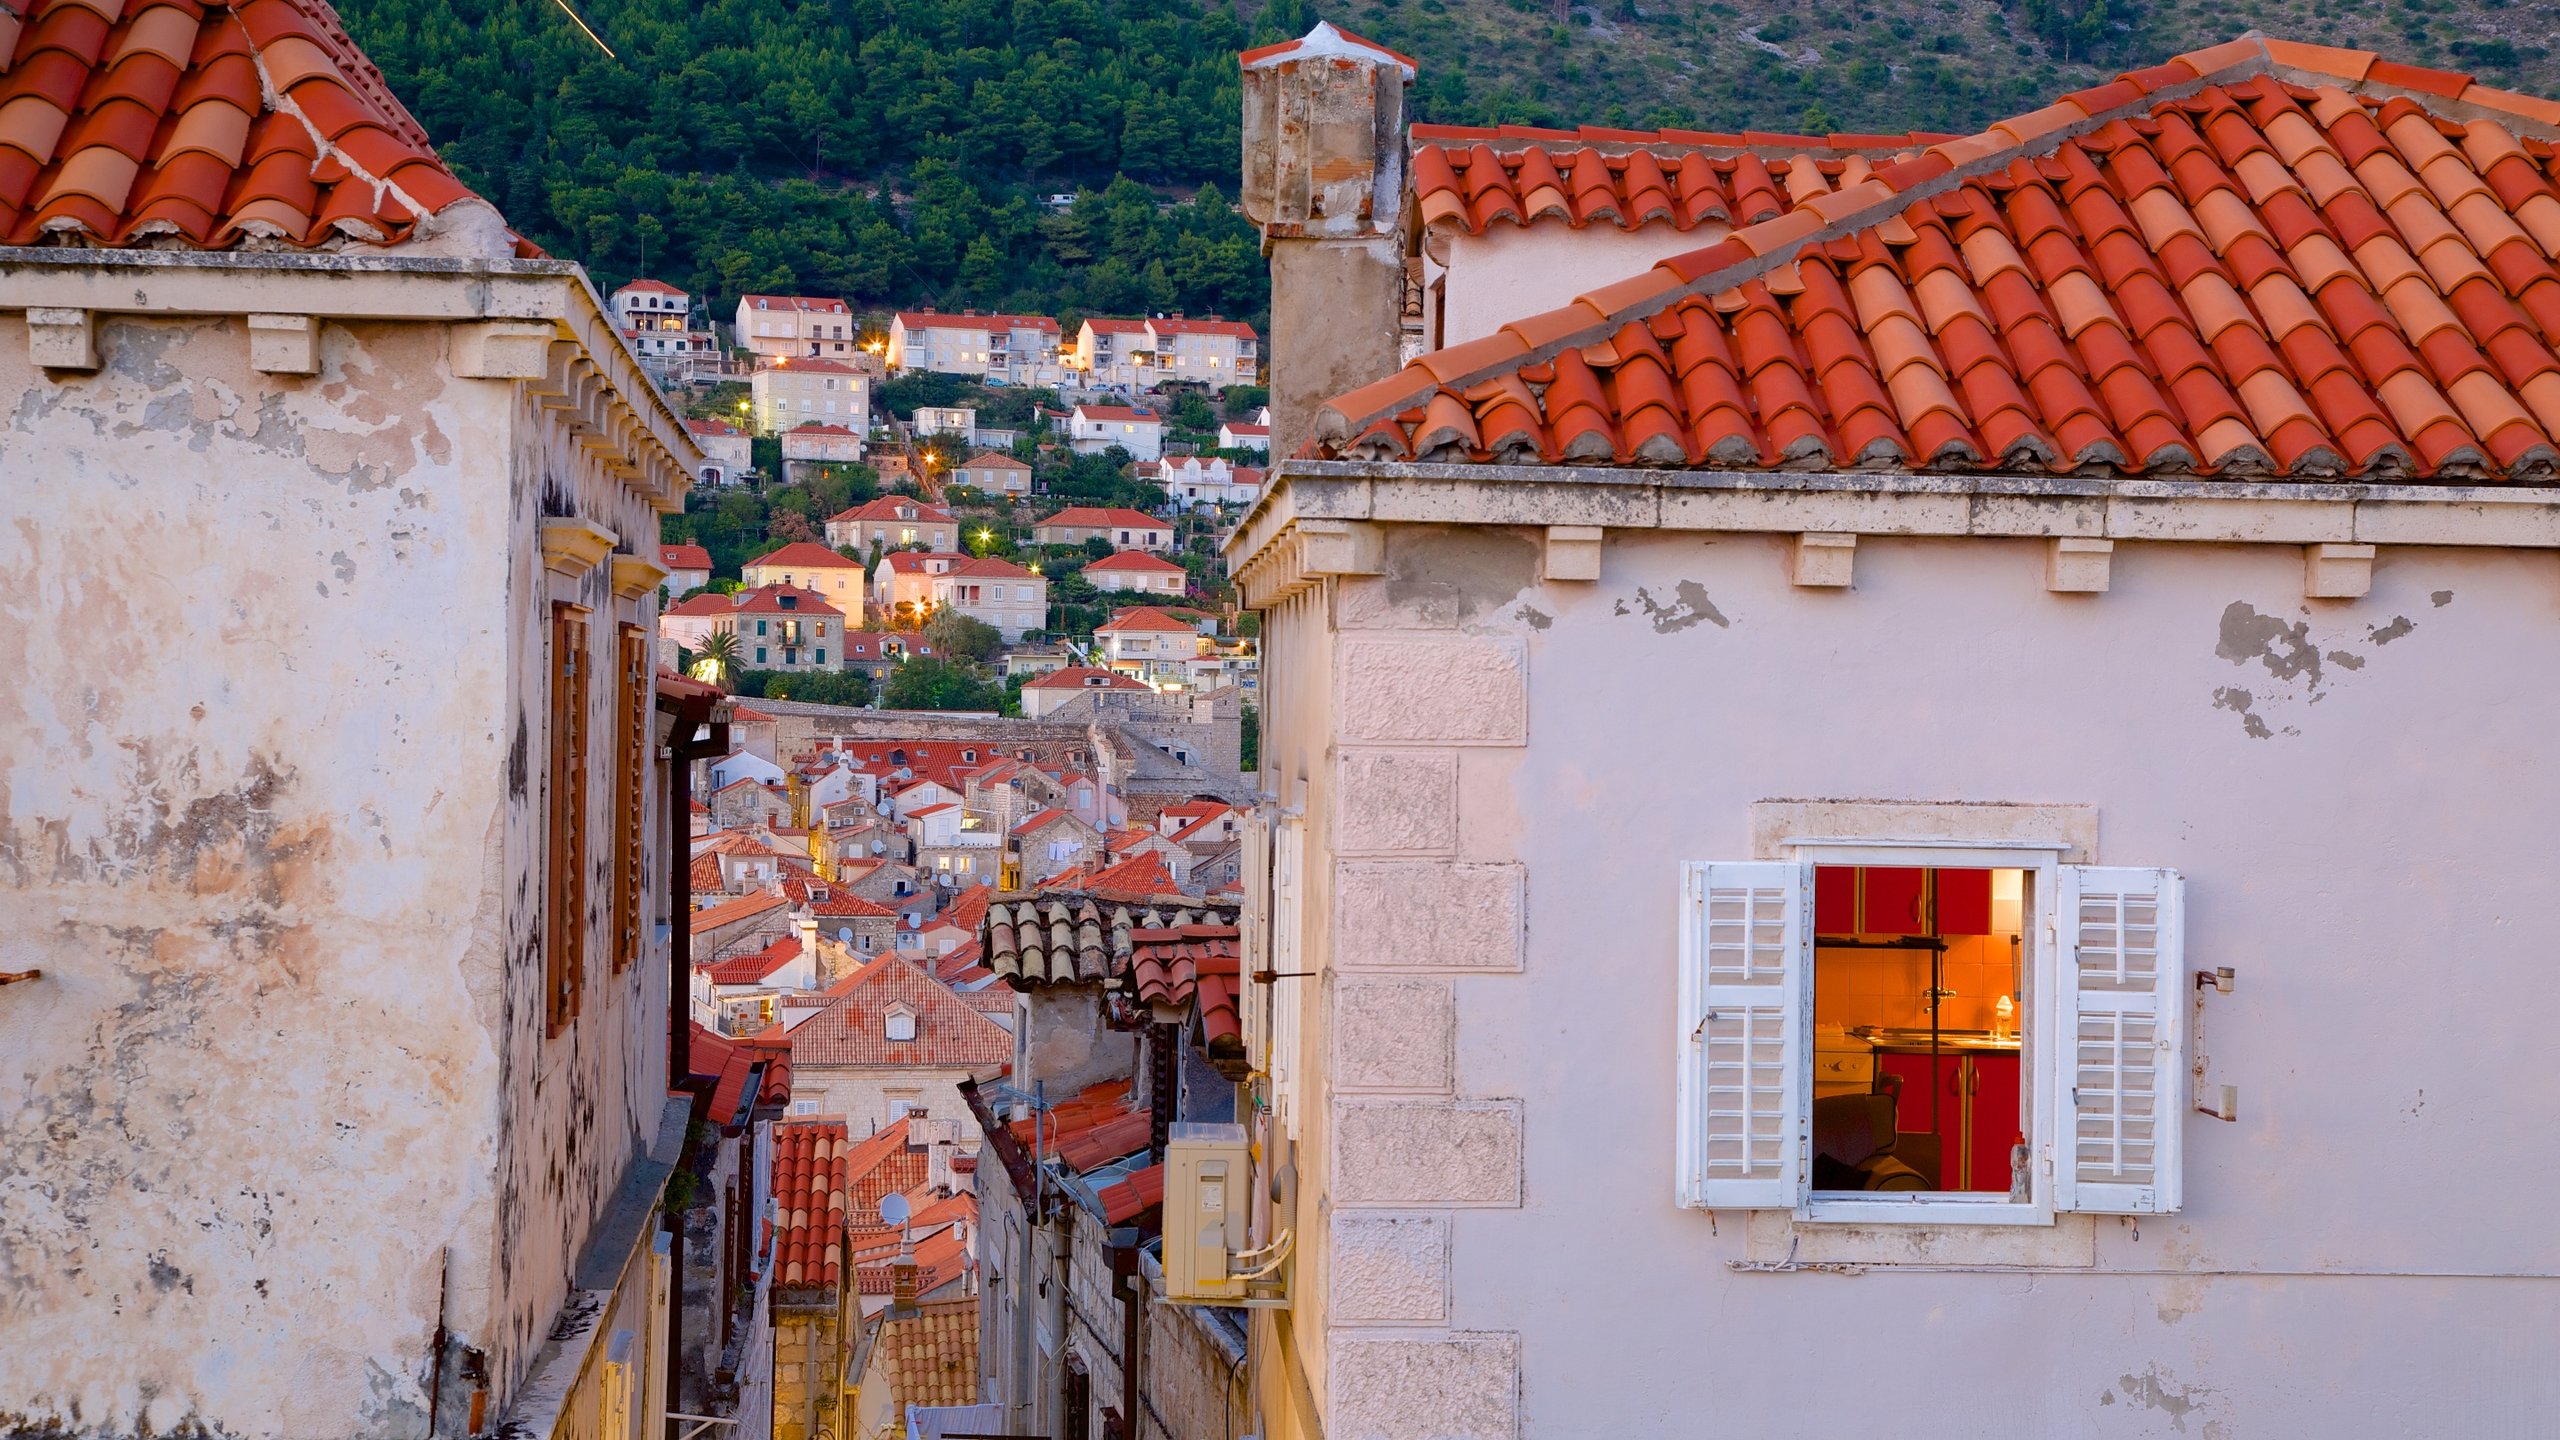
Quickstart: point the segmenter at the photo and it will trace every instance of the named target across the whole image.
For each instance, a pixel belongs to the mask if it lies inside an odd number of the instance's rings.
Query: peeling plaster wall
[[[453,379],[442,326],[324,323],[318,376],[254,373],[239,320],[102,321],[97,375],[48,375],[30,368],[23,320],[0,315],[0,468],[0,667],[0,969],[46,971],[0,998],[0,1381],[0,1430],[306,1437],[425,1435],[436,1325],[490,1356],[493,1417],[553,1322],[577,1248],[663,1095],[663,949],[614,982],[599,958],[578,1031],[545,1047],[536,997],[542,648],[535,522],[548,479],[615,528],[654,536],[646,510],[523,404],[513,383]],[[593,781],[600,839],[613,785]]]
[[[1383,1326],[1355,1336],[1337,1319],[1328,1433],[1528,1436],[1946,1428],[1994,1436],[2502,1434],[2540,1429],[2560,1396],[2544,1345],[2560,1243],[2518,1205],[2560,1183],[2560,1157],[2540,1141],[2554,1088],[2539,1066],[2560,994],[2549,938],[2560,926],[2560,772],[2546,764],[2560,570],[2545,552],[2383,548],[2368,598],[2305,601],[2299,548],[2120,543],[2106,594],[2050,594],[2038,542],[1861,539],[1850,590],[1794,588],[1782,537],[1612,533],[1598,583],[1548,583],[1486,551],[1535,532],[1487,530],[1426,544],[1397,529],[1384,580],[1341,582],[1346,646],[1355,589],[1448,599],[1395,622],[1431,632],[1390,680],[1464,718],[1448,665],[1489,645],[1517,651],[1527,672],[1526,743],[1510,771],[1493,751],[1460,750],[1454,792],[1459,870],[1514,855],[1526,876],[1518,967],[1401,981],[1451,993],[1333,1060],[1457,1102],[1371,1174],[1347,1132],[1330,1192],[1338,1221],[1362,1184],[1387,1203],[1415,1175],[1416,1214],[1354,1209],[1369,1251],[1317,1292]],[[2174,865],[2187,876],[2188,960],[2240,972],[2203,1021],[2211,1081],[2240,1087],[2239,1123],[2189,1117],[2185,1212],[2140,1222],[2074,1218],[2017,1246],[1800,1230],[1818,1259],[1932,1257],[1953,1270],[1738,1275],[1728,1263],[1786,1255],[1785,1219],[1677,1210],[1672,1179],[1678,862],[1751,858],[1754,801],[1859,798],[2094,805],[2102,864]],[[1462,924],[1425,886],[1344,898],[1341,925],[1378,929],[1401,912]],[[1426,802],[1381,787],[1376,833],[1398,845]],[[1278,690],[1311,684],[1302,649],[1278,642],[1265,669]],[[1274,747],[1309,745],[1308,716],[1276,703]],[[1438,1029],[1450,1045],[1448,1072],[1410,1037]],[[1433,1389],[1471,1364],[1470,1404]],[[1377,1103],[1357,1095],[1332,1102],[1337,1125]],[[1508,1159],[1498,1097],[1518,1097]],[[1485,1180],[1516,1164],[1516,1200]]]

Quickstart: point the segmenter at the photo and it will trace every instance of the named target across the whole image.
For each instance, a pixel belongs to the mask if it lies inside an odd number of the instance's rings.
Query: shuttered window
[[[2058,1042],[2042,1048],[2067,1131],[2056,1142],[2057,1209],[2114,1214],[2167,1213],[2181,1207],[2181,1138],[2186,1108],[2186,1016],[2179,877],[2166,870],[2063,866],[2057,907],[2060,935],[2056,966],[2065,1029]]]
[[[1810,867],[1781,861],[1692,865],[1687,882],[1681,1020],[1685,1035],[1680,1071],[1682,1128],[1679,1165],[1683,1203],[1711,1208],[1787,1207],[1796,1204],[1804,1182],[1805,1099],[1810,1088],[1804,1039],[1809,1019]]]
[[[2028,960],[2033,1012],[2027,1039],[2040,1133],[2029,1136],[2040,1193],[2034,1206],[1956,1195],[1813,1201],[1810,1187],[1813,864],[1797,862],[1712,862],[1685,867],[1679,1021],[1677,1182],[1681,1204],[1701,1208],[1785,1208],[1814,1219],[2016,1224],[2059,1213],[2152,1214],[2175,1212],[2183,1202],[2182,1131],[2186,1112],[2188,1047],[2180,877],[2169,869],[2051,866],[2050,897],[2039,895]],[[1925,848],[1897,863],[1928,864]]]
[[[616,754],[617,807],[614,866],[614,929],[613,970],[618,975],[639,958],[642,950],[648,845],[647,821],[651,750],[649,743],[654,691],[648,634],[641,626],[623,625],[618,634],[619,703]]]
[[[552,607],[549,654],[550,663],[547,915],[545,943],[545,1008],[548,1034],[558,1035],[577,1015],[584,970],[587,798],[592,660],[587,649],[587,609],[563,602]]]

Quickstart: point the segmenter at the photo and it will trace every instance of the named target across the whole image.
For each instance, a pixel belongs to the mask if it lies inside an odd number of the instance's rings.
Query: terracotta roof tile
[[[2560,477],[2552,410],[2560,398],[2560,200],[2532,107],[2485,99],[2468,78],[2336,50],[2248,39],[2178,58],[1906,159],[1746,135],[1681,148],[1656,135],[1635,144],[1416,127],[1417,185],[1458,184],[1473,204],[1504,186],[1560,189],[1578,198],[1571,223],[1685,223],[1632,197],[1703,170],[1730,200],[1731,236],[1550,313],[1514,319],[1496,339],[1438,353],[1333,402],[1320,419],[1318,453],[1378,460],[1735,467],[1808,466],[2549,482]],[[2454,97],[2495,111],[2441,116],[2426,107]]]
[[[259,239],[300,247],[396,244],[411,237],[421,220],[474,197],[445,169],[423,132],[321,0],[136,0],[128,5],[52,4],[30,25],[0,6],[0,243],[23,245],[62,239],[107,246],[170,242],[216,250]]]
[[[841,1284],[851,1147],[843,1120],[781,1122],[773,1126],[774,1284],[784,1288],[826,1288]]]
[[[921,1304],[913,1315],[882,1311],[872,1366],[886,1378],[892,1415],[903,1413],[903,1406],[944,1407],[972,1405],[978,1400],[978,1358],[979,1322],[977,1297]]]

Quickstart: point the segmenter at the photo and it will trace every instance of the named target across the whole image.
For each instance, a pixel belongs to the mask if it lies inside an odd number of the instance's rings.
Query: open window
[[[2053,851],[1845,845],[1800,846],[1797,861],[1692,864],[1687,871],[1682,955],[1679,1174],[1682,1204],[1707,1208],[1782,1208],[1816,1221],[2042,1224],[2059,1212],[2164,1213],[2180,1206],[2179,1142],[2187,1077],[2178,877],[2171,871],[2055,864]]]

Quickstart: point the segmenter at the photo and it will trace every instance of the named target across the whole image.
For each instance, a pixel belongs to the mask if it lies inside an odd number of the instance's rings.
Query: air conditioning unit
[[[1255,1248],[1251,1237],[1252,1191],[1255,1175],[1252,1146],[1243,1127],[1231,1124],[1177,1123],[1169,1128],[1165,1170],[1162,1259],[1166,1297],[1173,1302],[1268,1308],[1287,1306],[1286,1266],[1294,1234],[1284,1229],[1272,1242]]]

